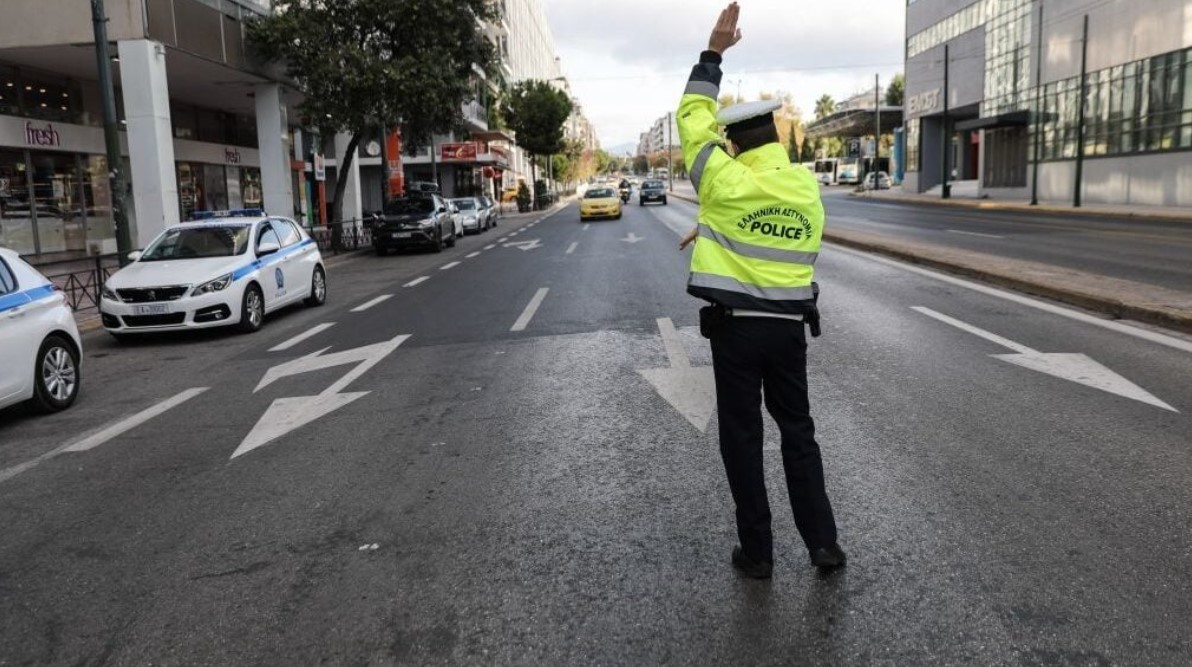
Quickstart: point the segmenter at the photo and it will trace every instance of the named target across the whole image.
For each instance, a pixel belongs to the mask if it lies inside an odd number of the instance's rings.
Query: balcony
[[[481,131],[488,131],[487,112],[483,104],[477,101],[471,101],[463,104],[462,109],[463,119],[469,130],[474,132]]]

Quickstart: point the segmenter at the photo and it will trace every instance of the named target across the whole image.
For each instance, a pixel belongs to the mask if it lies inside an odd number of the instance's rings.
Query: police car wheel
[[[312,283],[311,294],[305,301],[305,305],[315,307],[323,305],[326,300],[326,278],[325,273],[322,267],[316,267],[312,277]]]
[[[247,287],[244,293],[240,321],[237,325],[237,329],[243,333],[252,333],[258,331],[262,326],[264,314],[264,302],[262,293],[259,287],[254,284]]]
[[[58,335],[51,335],[46,338],[38,352],[34,381],[34,403],[42,412],[56,412],[67,408],[73,403],[78,393],[80,378],[77,352],[68,340]]]

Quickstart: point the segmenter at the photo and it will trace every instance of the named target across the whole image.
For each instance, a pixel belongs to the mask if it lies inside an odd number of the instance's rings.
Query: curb
[[[893,258],[909,263],[979,280],[988,283],[1102,313],[1118,319],[1129,319],[1192,334],[1192,310],[1175,307],[1164,307],[1132,304],[1104,295],[1027,280],[1007,272],[1000,272],[957,261],[943,259],[920,247],[912,249],[900,248],[875,240],[868,240],[826,231],[824,241]],[[675,197],[698,204],[695,198],[672,192]]]
[[[863,193],[851,192],[847,196],[870,201],[910,204],[922,204],[934,206],[991,211],[1005,211],[1054,215],[1074,215],[1109,218],[1192,223],[1192,218],[1188,214],[1125,210],[1119,211],[1110,211],[1106,209],[1065,207],[1048,204],[1033,206],[995,200],[922,198],[905,196],[867,196]]]

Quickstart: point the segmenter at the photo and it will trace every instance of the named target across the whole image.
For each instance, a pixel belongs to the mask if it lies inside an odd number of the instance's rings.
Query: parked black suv
[[[440,252],[444,246],[453,247],[455,243],[454,222],[448,203],[437,194],[423,192],[416,195],[393,199],[386,203],[383,210],[375,214],[372,225],[372,238],[374,247],[378,255],[385,255],[390,250],[413,246],[429,247],[433,252]]]
[[[644,206],[647,201],[661,201],[662,205],[667,205],[667,197],[664,183],[660,180],[646,180],[641,186],[639,192],[639,205]]]

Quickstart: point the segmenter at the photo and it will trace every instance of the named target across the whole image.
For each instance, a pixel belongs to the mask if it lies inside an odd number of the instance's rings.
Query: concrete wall
[[[961,36],[949,43],[948,104],[951,109],[980,102],[984,96],[984,66],[985,32],[983,26]],[[914,57],[906,62],[906,82],[904,115],[909,118],[929,114],[939,114],[943,108],[944,46],[940,45]],[[910,102],[912,97],[938,90],[940,97],[933,107],[920,109],[915,113],[910,113]]]
[[[1172,153],[1090,159],[1084,161],[1083,188],[1082,199],[1084,203],[1127,204],[1192,208],[1192,156],[1187,152]],[[1075,172],[1075,161],[1045,162],[1040,166],[1039,195],[1040,200],[1072,201]]]
[[[90,3],[83,0],[1,0],[4,20],[0,21],[0,44],[5,48],[47,46],[94,43],[93,25],[91,20]],[[141,38],[145,34],[141,0],[104,0],[105,11],[108,19],[107,32],[110,41]]]

